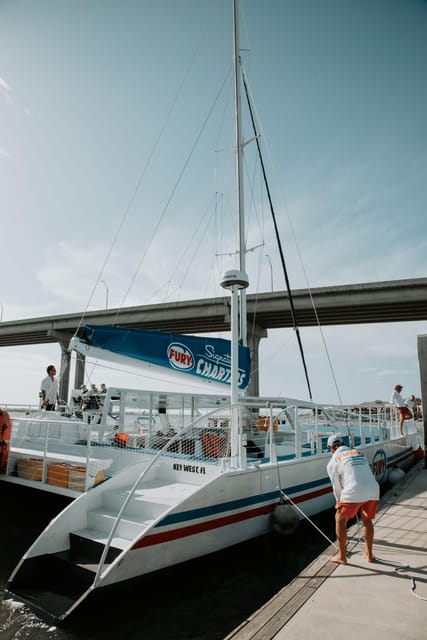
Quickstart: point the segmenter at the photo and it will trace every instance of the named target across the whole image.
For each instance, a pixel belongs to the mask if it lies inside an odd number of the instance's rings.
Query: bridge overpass
[[[410,279],[324,287],[292,291],[297,322],[300,327],[318,325],[342,325],[427,320],[427,278]],[[228,331],[230,327],[230,296],[226,294],[218,298],[200,299],[87,312],[82,322],[97,324],[115,324],[127,327],[196,334]],[[62,351],[61,374],[61,397],[68,397],[68,379],[66,372],[69,362],[68,343],[82,320],[82,313],[69,314],[17,320],[0,323],[0,347],[58,342],[61,346]],[[256,371],[258,362],[257,354],[259,339],[266,336],[268,329],[293,327],[289,297],[285,291],[268,293],[252,294],[247,295],[248,325],[248,337]],[[75,386],[79,386],[83,380],[84,366],[83,358],[76,370]],[[251,382],[250,392],[257,393],[258,379]]]

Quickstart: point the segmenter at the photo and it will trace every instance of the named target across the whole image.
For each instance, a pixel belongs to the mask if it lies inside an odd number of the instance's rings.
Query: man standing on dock
[[[365,557],[368,562],[373,562],[373,555],[372,550],[374,534],[374,527],[372,521],[375,517],[379,498],[379,486],[364,455],[358,451],[345,446],[341,434],[334,434],[328,438],[328,447],[333,455],[327,466],[327,471],[331,481],[336,501],[336,535],[338,546],[338,553],[329,560],[339,564],[347,564],[346,552],[347,534],[347,522],[360,512],[364,528],[365,546]]]
[[[56,376],[56,369],[54,365],[49,365],[47,368],[47,377],[42,380],[41,385],[41,396],[42,400],[41,404],[41,408],[47,411],[54,411],[58,397],[58,381],[55,376]]]

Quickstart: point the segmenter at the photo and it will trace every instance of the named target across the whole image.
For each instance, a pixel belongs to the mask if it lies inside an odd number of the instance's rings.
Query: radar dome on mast
[[[245,289],[249,286],[249,282],[247,274],[245,272],[237,270],[228,270],[223,273],[221,278],[220,285],[225,289],[231,289],[236,286],[240,289]]]

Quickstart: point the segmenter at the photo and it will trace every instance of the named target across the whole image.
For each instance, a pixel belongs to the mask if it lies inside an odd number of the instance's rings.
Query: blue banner
[[[227,384],[231,384],[231,341],[223,339],[203,337],[127,328],[105,325],[83,325],[76,336],[82,341],[94,347],[105,349],[111,352],[198,377]],[[239,346],[238,385],[240,389],[245,389],[249,383],[251,362],[249,348]]]

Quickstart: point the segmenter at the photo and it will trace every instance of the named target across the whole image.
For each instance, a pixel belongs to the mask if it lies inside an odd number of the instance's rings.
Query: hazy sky
[[[232,103],[231,0],[1,0],[0,7],[0,208],[3,233],[0,308],[2,321],[95,309],[223,295],[218,283],[222,269],[233,266],[235,208]],[[426,276],[427,114],[427,2],[420,0],[241,0],[241,44],[243,61],[254,101],[292,287],[299,288]],[[416,334],[427,333],[427,322],[324,328],[324,335],[344,403],[388,397],[398,381],[407,395],[420,392]],[[259,170],[253,158],[254,143],[246,146],[246,192],[249,293],[285,288],[266,200],[259,190]],[[0,348],[0,403],[36,402],[41,379],[49,362],[59,365],[59,347]],[[261,347],[261,393],[306,398],[307,394],[293,330],[272,331]],[[301,329],[315,401],[338,401],[319,329]],[[91,370],[91,381],[158,388],[161,384],[98,367]],[[244,125],[245,140],[253,136],[248,124]]]

